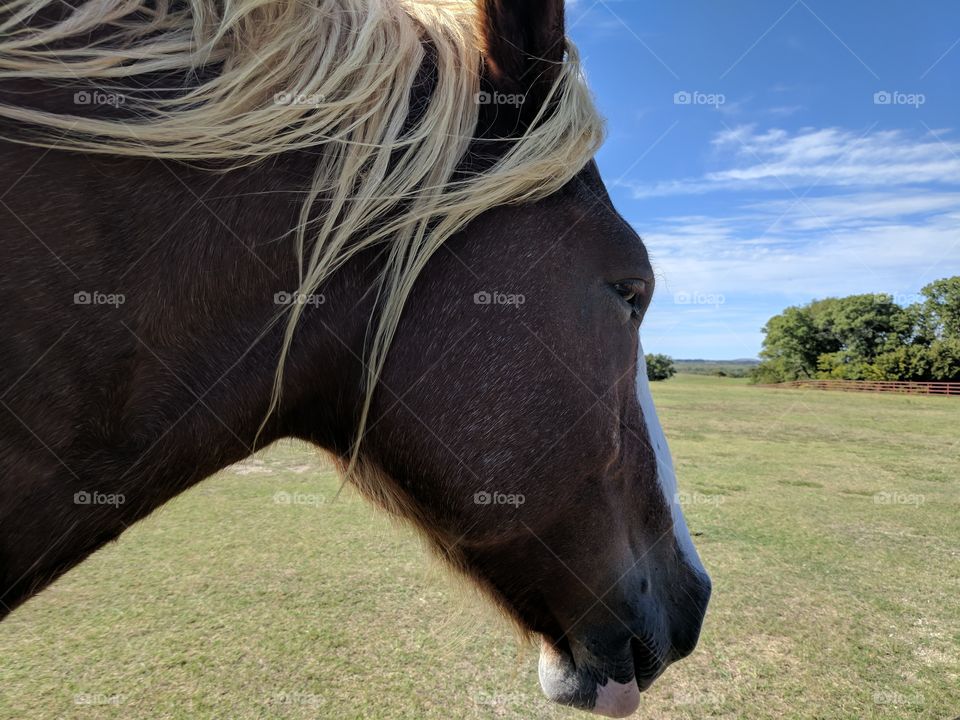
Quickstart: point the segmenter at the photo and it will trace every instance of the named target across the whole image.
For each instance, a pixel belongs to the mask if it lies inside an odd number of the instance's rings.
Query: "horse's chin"
[[[539,665],[539,678],[543,692],[551,701],[608,717],[621,718],[629,716],[636,711],[639,705],[641,691],[635,679],[622,683],[608,677],[598,679],[596,671],[592,668],[582,665],[578,667],[572,654],[545,640],[541,646]]]

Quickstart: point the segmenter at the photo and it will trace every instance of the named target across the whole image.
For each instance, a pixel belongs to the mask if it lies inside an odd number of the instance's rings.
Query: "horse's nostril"
[[[695,586],[694,596],[702,619],[706,612],[712,592],[712,583],[710,579],[707,575],[703,574],[698,576],[698,581]]]
[[[694,632],[684,631],[679,633],[675,634],[668,658],[669,663],[675,662],[688,656],[692,653],[698,643],[699,635],[699,631]]]
[[[649,589],[649,581],[645,578],[641,578],[639,582],[639,586],[638,587],[639,593],[644,594],[648,593]]]
[[[654,639],[649,637],[634,636],[630,642],[636,682],[642,691],[646,690],[661,673],[666,666],[671,662],[670,651],[664,652]]]
[[[683,609],[682,613],[674,620],[669,661],[673,662],[689,655],[696,648],[711,593],[711,581],[705,576],[699,576],[696,581],[687,590],[687,596],[690,601]]]

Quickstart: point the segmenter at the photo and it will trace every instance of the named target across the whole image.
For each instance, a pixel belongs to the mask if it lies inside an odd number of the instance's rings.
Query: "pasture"
[[[164,507],[11,615],[0,627],[0,718],[575,718],[588,716],[550,704],[539,694],[535,650],[518,645],[510,628],[424,552],[416,536],[372,509],[348,488],[337,496],[338,481],[314,449],[284,441],[208,480]],[[638,718],[955,718],[960,710],[960,402],[955,399],[756,389],[739,380],[681,375],[653,386],[660,414],[673,448],[690,529],[714,581],[714,596],[697,652],[669,670],[644,698]]]

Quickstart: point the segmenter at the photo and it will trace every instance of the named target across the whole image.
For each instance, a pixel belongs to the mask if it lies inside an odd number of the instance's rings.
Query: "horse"
[[[675,469],[649,390],[640,331],[656,282],[642,239],[614,208],[594,160],[604,130],[565,28],[563,0],[306,0],[297,3],[251,0],[10,0],[0,10],[0,238],[5,266],[0,281],[0,613],[8,613],[179,492],[282,437],[307,440],[336,461],[347,481],[376,504],[413,525],[453,570],[475,583],[530,640],[540,640],[540,685],[550,700],[612,717],[630,715],[654,680],[697,645],[711,589],[678,503]]]

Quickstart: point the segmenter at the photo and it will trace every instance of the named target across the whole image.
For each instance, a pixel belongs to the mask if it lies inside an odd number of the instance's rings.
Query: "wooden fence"
[[[931,395],[952,396],[960,397],[960,382],[918,382],[896,381],[864,381],[842,380],[799,380],[775,384],[759,385],[757,387],[777,388],[806,388],[824,390],[863,392],[876,392]]]

